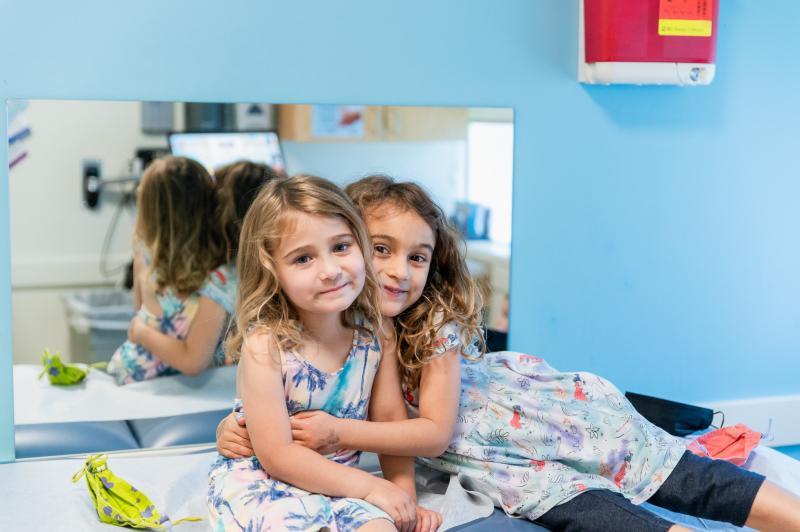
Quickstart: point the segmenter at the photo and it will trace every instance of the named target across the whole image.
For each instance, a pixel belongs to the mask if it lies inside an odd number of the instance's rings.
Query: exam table
[[[159,510],[177,519],[189,515],[206,516],[207,471],[216,457],[213,445],[217,423],[229,412],[235,392],[235,367],[213,368],[197,378],[177,375],[119,387],[103,372],[90,371],[85,383],[76,388],[57,388],[35,378],[40,368],[36,366],[14,366],[17,463],[0,465],[7,507],[15,510],[0,512],[0,530],[38,528],[52,530],[109,530],[97,518],[84,482],[72,484],[69,478],[82,467],[85,455],[90,452],[110,451],[109,468],[150,495]],[[502,529],[506,532],[530,532],[545,529],[525,520],[509,518],[482,495],[471,494],[457,484],[456,478],[435,486],[431,484],[418,488],[421,504],[442,509],[447,529],[471,532],[487,532]],[[800,494],[800,462],[762,445],[755,450],[747,467]],[[732,526],[684,516],[650,506],[651,510],[671,520],[696,529],[741,530]],[[372,472],[380,470],[376,455],[365,453],[359,467]],[[180,524],[180,530],[209,530],[209,522]],[[81,453],[77,456],[32,458],[64,453]],[[464,497],[474,497],[470,504],[464,503]]]
[[[111,530],[98,520],[84,481],[74,484],[70,482],[71,476],[83,466],[84,457],[66,457],[48,459],[26,460],[0,465],[4,488],[4,511],[0,513],[0,530],[25,530],[34,528],[52,530]],[[181,524],[179,529],[187,532],[210,529],[206,515],[207,471],[217,455],[209,446],[186,446],[181,448],[140,450],[132,453],[110,453],[108,465],[115,473],[149,495],[158,509],[176,519],[187,516],[201,516],[206,518],[203,522]],[[800,462],[769,448],[758,447],[748,463],[748,468],[759,472],[790,490],[800,494]],[[451,529],[470,532],[487,532],[501,529],[507,532],[531,532],[544,529],[524,520],[508,518],[500,510],[490,509],[489,515]],[[666,517],[698,529],[725,530],[739,530],[734,527],[655,510]],[[459,508],[451,508],[449,514],[459,516]],[[366,458],[371,468],[375,467],[374,459]]]

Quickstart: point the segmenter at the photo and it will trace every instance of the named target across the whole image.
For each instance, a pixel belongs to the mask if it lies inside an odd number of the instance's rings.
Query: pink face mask
[[[692,452],[700,456],[706,456],[716,459],[723,459],[741,467],[746,462],[751,452],[759,443],[762,438],[762,433],[753,430],[742,424],[717,429],[705,434],[692,441],[688,448]]]

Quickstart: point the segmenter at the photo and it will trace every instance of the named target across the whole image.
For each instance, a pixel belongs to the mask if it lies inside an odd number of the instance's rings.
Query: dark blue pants
[[[762,475],[745,470],[725,461],[699,457],[687,451],[658,491],[647,502],[672,511],[689,515],[744,526],[756,495],[765,479]],[[553,508],[535,522],[552,530],[573,532],[666,531],[674,524],[642,507],[634,505],[620,494],[604,490],[593,490],[582,493],[569,501]]]

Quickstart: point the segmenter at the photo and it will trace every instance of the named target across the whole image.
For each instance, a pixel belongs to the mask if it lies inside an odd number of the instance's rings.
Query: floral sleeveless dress
[[[392,519],[376,506],[359,499],[330,497],[312,493],[272,478],[261,466],[257,457],[230,459],[220,455],[210,469],[207,502],[212,529],[218,532],[233,530],[253,531],[284,530],[327,530],[331,532],[356,530],[372,519]],[[295,352],[281,353],[282,373],[286,403],[289,415],[308,410],[322,410],[336,417],[362,420],[366,418],[372,386],[380,361],[380,346],[375,336],[356,330],[351,350],[343,366],[339,371],[331,373],[320,371]],[[355,466],[359,462],[360,451],[342,450],[325,457],[341,464]],[[234,411],[241,415],[241,402],[237,400]]]
[[[636,505],[642,503],[655,493],[677,464],[686,449],[686,443],[655,426],[639,415],[619,390],[607,380],[587,372],[558,372],[537,356],[513,352],[494,352],[473,363],[462,356],[460,401],[456,430],[447,451],[438,458],[417,460],[436,470],[458,475],[465,487],[486,494],[509,515],[535,520],[555,506],[568,501],[585,490],[602,489],[620,493]],[[455,348],[474,357],[480,355],[476,345],[462,346],[456,324],[446,324],[440,332],[436,352],[442,354]],[[404,391],[410,416],[418,416],[417,392]]]
[[[179,297],[168,287],[156,295],[162,311],[162,316],[156,316],[142,306],[137,315],[149,326],[173,338],[185,339],[189,331],[192,320],[198,308],[200,297],[207,297],[222,307],[230,319],[234,312],[238,286],[236,271],[233,265],[223,265],[212,271],[203,286],[196,292],[184,298]],[[151,379],[159,376],[179,373],[175,369],[169,366],[141,345],[126,340],[113,354],[106,371],[115,377],[118,384],[124,384]],[[227,364],[222,345],[224,333],[218,341],[212,364],[214,366]]]

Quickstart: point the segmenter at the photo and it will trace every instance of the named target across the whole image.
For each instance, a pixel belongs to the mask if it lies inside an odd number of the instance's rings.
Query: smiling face
[[[435,235],[430,226],[413,210],[397,206],[384,204],[373,208],[367,213],[366,222],[373,248],[373,266],[381,286],[381,315],[388,317],[395,317],[415,303],[420,298],[427,281],[435,246]]]
[[[286,230],[274,255],[277,276],[281,289],[294,306],[301,320],[314,315],[342,312],[352,304],[363,288],[365,280],[365,270],[364,257],[348,224],[342,218],[311,215],[295,211],[286,222]]]

